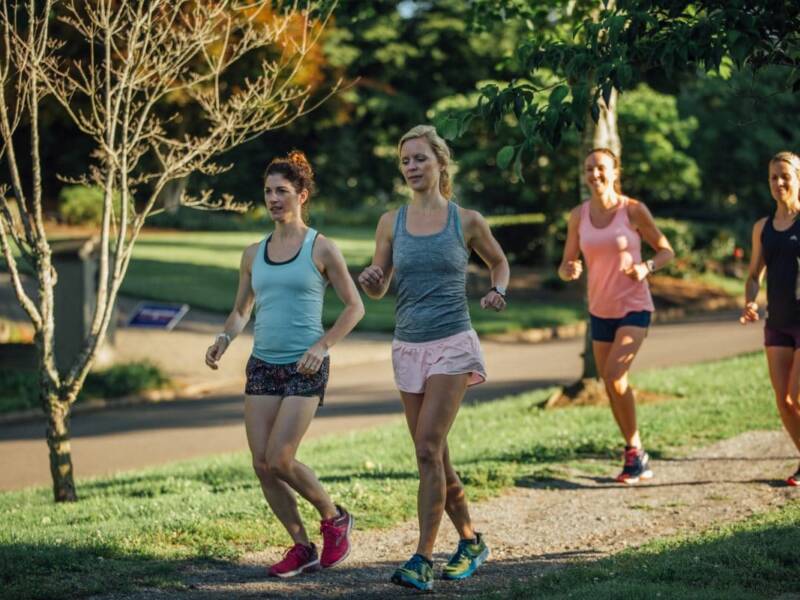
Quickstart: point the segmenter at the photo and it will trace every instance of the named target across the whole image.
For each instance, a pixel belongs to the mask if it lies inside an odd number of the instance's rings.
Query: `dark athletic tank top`
[[[794,327],[800,325],[800,219],[797,219],[791,227],[784,231],[776,231],[773,225],[773,220],[770,216],[766,221],[761,236],[762,251],[767,271],[767,325],[774,327]]]

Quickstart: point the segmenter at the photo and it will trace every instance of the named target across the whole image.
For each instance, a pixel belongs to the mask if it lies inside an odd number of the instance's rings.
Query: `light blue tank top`
[[[322,337],[324,331],[322,325],[322,312],[324,292],[327,282],[319,271],[312,258],[313,245],[318,234],[316,230],[309,228],[298,253],[290,260],[278,263],[270,261],[266,250],[271,235],[261,241],[252,267],[251,282],[255,297],[255,318],[253,355],[263,361],[275,364],[286,364],[298,361],[309,347]]]
[[[443,338],[471,329],[466,293],[466,275],[469,252],[464,241],[458,207],[449,201],[447,223],[439,233],[418,236],[410,234],[406,227],[407,205],[401,206],[396,217],[393,242],[393,263],[395,271],[397,294],[395,313],[395,339],[407,342],[425,342]]]

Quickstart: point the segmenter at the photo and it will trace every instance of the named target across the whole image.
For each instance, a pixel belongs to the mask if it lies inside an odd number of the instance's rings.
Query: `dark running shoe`
[[[786,484],[791,487],[800,487],[800,467],[798,467],[798,470],[786,480]]]
[[[630,484],[635,484],[642,480],[646,480],[653,477],[653,473],[649,466],[649,456],[644,450],[632,447],[626,447],[624,455],[624,466],[622,472],[617,476],[616,480],[621,483]]]
[[[431,591],[433,588],[433,574],[432,563],[422,555],[414,554],[403,566],[398,568],[391,577],[391,582],[401,586],[413,588],[424,591]]]

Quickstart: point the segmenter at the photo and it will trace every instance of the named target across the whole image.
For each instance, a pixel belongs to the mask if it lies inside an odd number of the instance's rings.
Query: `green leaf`
[[[553,89],[549,97],[549,103],[551,106],[560,104],[569,93],[569,86],[562,84]]]
[[[516,160],[514,161],[513,170],[514,174],[518,177],[520,181],[524,182],[524,178],[522,172],[522,150],[520,149],[516,156]]]
[[[600,108],[597,102],[594,102],[591,107],[590,111],[591,113],[591,117],[595,124],[599,122],[600,114]]]
[[[613,89],[612,82],[607,81],[602,84],[602,94],[604,102],[607,107],[610,105],[610,101]]]
[[[501,148],[498,152],[496,156],[496,162],[498,167],[502,169],[506,169],[510,165],[512,160],[514,157],[516,150],[515,146],[508,145]]]
[[[442,137],[448,140],[455,140],[459,133],[459,120],[451,117],[447,117],[441,121],[441,125],[439,128],[439,132]]]

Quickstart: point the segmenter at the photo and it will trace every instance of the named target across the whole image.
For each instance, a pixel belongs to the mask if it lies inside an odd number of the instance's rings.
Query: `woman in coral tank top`
[[[628,371],[646,336],[654,308],[647,281],[648,274],[667,264],[674,256],[670,243],[657,227],[651,214],[643,203],[625,196],[621,192],[619,160],[610,149],[597,148],[590,151],[584,162],[584,176],[592,197],[572,210],[569,219],[567,240],[558,273],[564,281],[578,280],[583,270],[580,254],[586,259],[588,275],[588,293],[593,351],[598,371],[605,384],[614,417],[625,440],[624,466],[616,481],[630,484],[652,477],[647,453],[643,449],[637,424],[633,389],[628,385]],[[643,261],[641,254],[642,239],[656,251],[652,259]]]

